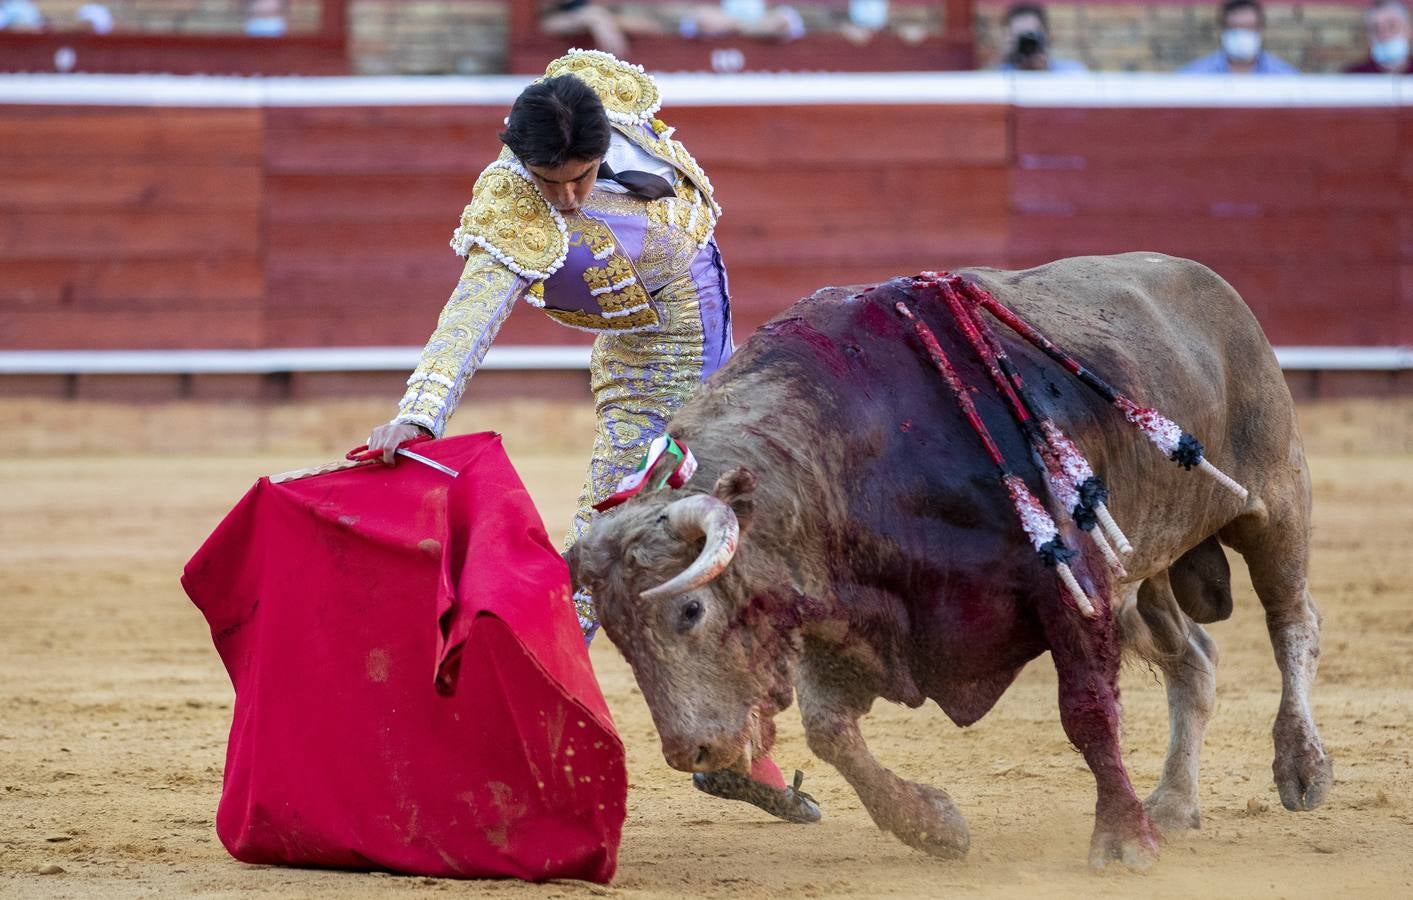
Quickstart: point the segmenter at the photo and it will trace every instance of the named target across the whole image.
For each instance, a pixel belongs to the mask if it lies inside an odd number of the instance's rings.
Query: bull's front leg
[[[964,858],[969,847],[969,832],[964,819],[946,792],[928,785],[907,782],[879,763],[867,747],[857,722],[870,706],[875,696],[858,685],[865,680],[840,671],[822,672],[807,662],[802,668],[798,696],[808,743],[813,753],[836,768],[850,784],[879,828],[891,833],[910,846],[944,858]]]
[[[1096,820],[1089,853],[1090,867],[1101,870],[1113,859],[1134,870],[1147,869],[1158,856],[1158,836],[1130,781],[1121,757],[1118,676],[1120,652],[1111,603],[1101,602],[1099,617],[1087,620],[1061,602],[1059,597],[1046,597],[1040,602],[1044,627],[1058,675],[1060,714],[1067,737],[1083,754],[1097,782]]]

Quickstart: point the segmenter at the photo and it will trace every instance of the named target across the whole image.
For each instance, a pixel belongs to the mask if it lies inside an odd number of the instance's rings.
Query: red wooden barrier
[[[922,105],[681,108],[666,114],[712,176],[725,211],[718,234],[730,271],[740,337],[793,300],[825,284],[863,282],[899,273],[967,265],[1026,266],[1064,255],[1145,248],[1194,257],[1215,267],[1244,294],[1277,344],[1413,345],[1413,109],[1078,109]],[[231,109],[0,106],[0,349],[361,346],[419,344],[428,334],[461,266],[446,244],[480,167],[495,154],[503,108],[430,106]],[[587,339],[526,307],[511,317],[502,339],[505,343],[580,343]]]

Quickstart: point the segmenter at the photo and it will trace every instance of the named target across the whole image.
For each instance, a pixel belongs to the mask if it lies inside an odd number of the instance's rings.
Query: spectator
[[[617,12],[595,4],[590,0],[560,0],[542,12],[539,26],[544,33],[565,37],[587,33],[595,47],[617,56],[624,56],[628,53],[630,36],[654,35],[664,33],[664,28],[655,20],[646,16]]]
[[[35,5],[29,0],[0,0],[0,30],[15,30],[36,31],[44,29],[47,23],[43,15]]]
[[[1221,28],[1221,49],[1188,63],[1177,71],[1184,74],[1255,74],[1268,75],[1299,74],[1296,68],[1278,57],[1265,51],[1262,46],[1265,18],[1264,11],[1258,0],[1225,0],[1220,7],[1219,20]]]
[[[1399,0],[1376,0],[1365,13],[1364,19],[1370,47],[1370,56],[1363,61],[1347,67],[1344,71],[1348,73],[1367,74],[1413,74],[1413,60],[1410,56],[1410,13],[1408,7]]]
[[[679,27],[681,36],[691,38],[713,38],[737,35],[766,40],[790,41],[801,37],[805,32],[804,22],[799,12],[791,6],[783,5],[768,9],[765,0],[721,0],[720,5],[705,5],[689,7],[682,15]]]
[[[86,3],[76,11],[75,16],[81,28],[85,26],[95,34],[110,34],[114,29],[114,14],[104,5],[99,3]]]
[[[246,15],[244,26],[244,35],[258,37],[282,37],[287,33],[286,6],[284,0],[247,0],[245,5]]]
[[[1043,7],[1037,4],[1015,4],[1007,9],[1004,19],[1007,53],[1000,66],[1001,71],[1037,71],[1057,73],[1082,73],[1088,70],[1080,61],[1051,56],[1048,29],[1048,20]]]
[[[889,18],[888,0],[849,0],[845,19],[838,30],[853,43],[864,44],[877,32],[887,26]]]
[[[843,19],[837,26],[838,32],[853,43],[863,45],[871,41],[874,35],[889,28],[904,44],[919,44],[928,38],[930,31],[929,25],[923,21],[911,20],[907,17],[895,21],[890,13],[889,0],[848,0]]]

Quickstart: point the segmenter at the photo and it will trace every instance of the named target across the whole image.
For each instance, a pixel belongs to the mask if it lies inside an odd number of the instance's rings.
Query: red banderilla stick
[[[1206,459],[1202,445],[1199,441],[1156,410],[1141,406],[1118,391],[1050,340],[1035,327],[986,291],[962,280],[962,287],[973,302],[990,312],[999,320],[1059,363],[1102,397],[1114,405],[1168,457],[1188,469],[1195,466],[1229,490],[1244,502],[1249,491]]]
[[[1097,614],[1094,604],[1080,587],[1066,562],[1077,554],[1063,544],[1053,519],[1021,479],[1007,469],[1003,456],[988,431],[954,368],[929,327],[912,313],[905,303],[900,301],[894,304],[899,313],[909,320],[933,364],[951,389],[959,405],[996,466],[1024,531],[1037,552],[1047,564],[1052,565],[1082,615],[1093,619]]]

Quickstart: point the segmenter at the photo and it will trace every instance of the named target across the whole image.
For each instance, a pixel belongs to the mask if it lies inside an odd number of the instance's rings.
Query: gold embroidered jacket
[[[633,243],[602,236],[601,224],[577,218],[573,228],[541,194],[524,167],[507,148],[481,174],[450,242],[467,262],[411,377],[394,421],[418,424],[440,437],[466,386],[520,295],[564,325],[597,332],[656,330],[661,320],[636,272]],[[615,132],[676,170],[675,195],[643,204],[644,217],[662,221],[691,236],[698,249],[708,244],[720,213],[709,180],[682,144],[672,137],[673,130],[654,117],[661,105],[656,84],[640,69],[599,51],[573,51],[548,65],[545,78],[571,73],[587,83],[600,96]],[[570,281],[595,299],[591,310],[554,302],[556,289]],[[586,246],[593,257],[581,277],[555,279],[573,250]]]

